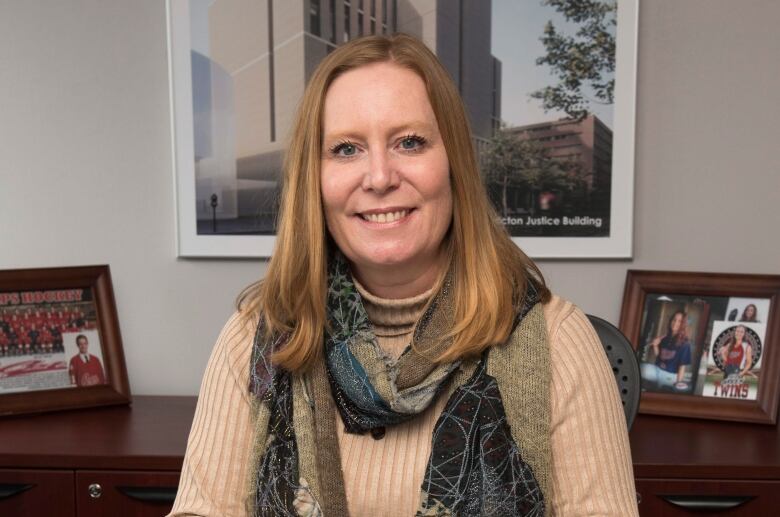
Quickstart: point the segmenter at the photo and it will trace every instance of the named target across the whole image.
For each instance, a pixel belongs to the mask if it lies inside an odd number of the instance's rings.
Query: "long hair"
[[[757,320],[757,306],[754,304],[749,304],[745,307],[739,321],[756,322]],[[749,308],[752,308],[752,315],[748,317],[747,313]]]
[[[740,343],[745,343],[745,346],[749,346],[749,345],[746,339],[746,327],[743,325],[739,325],[735,327],[735,332],[730,336],[725,344],[726,352],[727,356],[731,352],[733,347],[737,344],[736,333],[736,329],[741,327],[744,331],[743,337],[740,341]]]
[[[284,164],[284,178],[276,245],[264,279],[244,290],[236,303],[248,318],[262,314],[265,332],[289,332],[287,344],[273,355],[272,360],[289,371],[307,370],[320,355],[327,321],[325,310],[328,254],[330,243],[326,228],[321,200],[320,167],[324,100],[329,87],[338,76],[359,67],[380,62],[389,62],[414,71],[424,82],[449,160],[453,200],[453,219],[443,243],[452,277],[452,293],[455,326],[443,338],[453,338],[453,344],[436,360],[444,362],[467,356],[475,356],[489,346],[505,342],[512,329],[515,315],[512,309],[515,301],[526,293],[530,281],[534,284],[543,302],[549,301],[550,295],[540,270],[510,239],[488,200],[480,175],[465,108],[456,87],[437,58],[422,42],[408,35],[399,34],[391,36],[369,36],[354,40],[336,49],[322,61],[311,77],[299,106]]]
[[[681,345],[688,340],[687,329],[687,313],[682,310],[676,310],[669,319],[667,329],[667,336],[671,337],[674,344],[678,346]],[[673,332],[672,325],[674,320],[678,314],[681,315],[681,322],[680,327],[676,333]]]

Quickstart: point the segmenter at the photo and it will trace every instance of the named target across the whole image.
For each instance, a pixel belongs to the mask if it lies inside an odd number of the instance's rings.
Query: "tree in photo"
[[[615,39],[617,1],[581,0],[543,0],[543,5],[552,7],[571,23],[578,27],[573,36],[565,35],[549,20],[545,26],[541,39],[547,53],[536,60],[537,65],[548,65],[559,82],[531,93],[531,97],[540,100],[545,111],[562,111],[575,120],[583,120],[588,114],[588,109],[591,103],[608,105],[614,102]]]
[[[502,126],[495,134],[489,145],[485,149],[482,159],[484,165],[486,185],[497,210],[501,216],[508,216],[518,209],[534,212],[537,205],[533,195],[543,190],[553,190],[570,193],[582,189],[581,171],[579,164],[573,161],[550,158],[546,149],[538,142],[532,140],[520,138],[512,128]]]

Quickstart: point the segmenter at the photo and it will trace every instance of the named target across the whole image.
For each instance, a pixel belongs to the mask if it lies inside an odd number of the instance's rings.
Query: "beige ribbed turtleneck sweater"
[[[354,278],[353,280],[356,287],[361,296],[366,313],[371,323],[380,346],[392,357],[398,358],[411,341],[416,322],[422,315],[429,300],[433,295],[434,288],[414,297],[403,299],[389,299],[381,298],[372,294]]]
[[[551,449],[552,493],[548,502],[552,516],[602,516],[629,517],[638,515],[626,426],[614,378],[601,345],[586,316],[568,301],[555,296],[544,307],[551,357]],[[236,314],[229,320],[217,341],[204,377],[185,456],[178,493],[170,516],[247,516],[244,505],[248,492],[254,437],[251,415],[251,397],[248,392],[249,373],[254,327]],[[438,399],[428,410],[410,422],[387,428],[385,437],[376,441],[369,435],[344,434],[342,421],[335,414],[348,506],[352,517],[410,517],[414,515],[430,450],[433,427],[446,402]],[[385,300],[374,296],[359,286],[368,315],[374,325],[378,341],[391,357],[398,357],[410,342],[414,326],[432,293],[405,300]]]

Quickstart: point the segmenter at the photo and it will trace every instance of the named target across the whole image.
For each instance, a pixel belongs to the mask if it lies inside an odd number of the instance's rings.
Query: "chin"
[[[376,268],[400,266],[413,263],[417,259],[421,258],[426,253],[415,253],[411,250],[395,247],[387,247],[385,248],[375,247],[371,249],[358,250],[348,259],[358,265],[369,268]]]
[[[410,257],[408,257],[396,254],[386,254],[382,253],[378,254],[375,253],[367,256],[365,255],[359,256],[355,262],[365,267],[376,268],[387,267],[402,266],[411,262]]]

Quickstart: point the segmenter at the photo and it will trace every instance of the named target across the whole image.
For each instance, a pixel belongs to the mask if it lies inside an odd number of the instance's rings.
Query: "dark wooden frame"
[[[97,328],[100,338],[103,362],[108,384],[86,387],[50,389],[19,393],[0,394],[0,415],[35,413],[56,410],[123,404],[129,404],[131,397],[110,273],[108,265],[10,270],[0,271],[0,292],[78,288],[91,289],[96,310]]]
[[[647,294],[677,294],[681,295],[768,298],[770,302],[765,339],[766,349],[761,368],[761,376],[756,400],[746,401],[682,394],[667,394],[646,391],[642,393],[639,412],[643,413],[772,424],[776,424],[778,404],[780,397],[780,275],[762,275],[629,270],[627,274],[620,321],[620,329],[628,338],[635,350],[639,350],[640,327]]]

